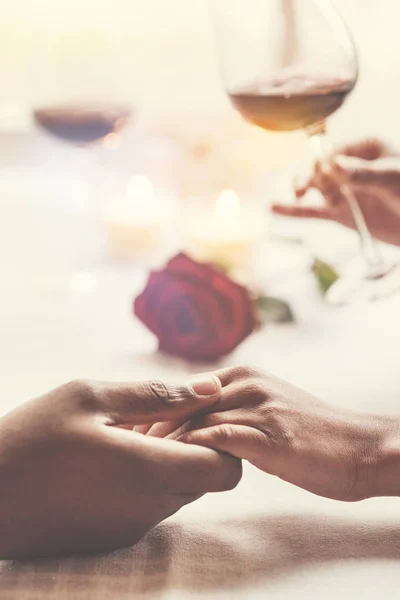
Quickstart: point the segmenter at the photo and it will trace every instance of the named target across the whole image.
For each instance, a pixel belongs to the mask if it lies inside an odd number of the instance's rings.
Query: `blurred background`
[[[303,235],[330,260],[341,247],[357,251],[357,237],[329,223],[281,223],[268,216],[268,203],[274,199],[292,201],[286,173],[309,159],[309,147],[303,133],[273,134],[249,126],[234,112],[221,85],[207,2],[203,0],[72,0],[17,0],[0,6],[0,179],[1,353],[2,380],[9,384],[11,404],[61,380],[78,376],[126,377],[164,368],[147,362],[139,356],[155,347],[154,340],[131,319],[131,301],[143,283],[147,270],[153,263],[135,251],[150,247],[161,232],[165,237],[164,259],[179,247],[179,219],[192,210],[192,222],[197,220],[193,197],[203,198],[220,189],[233,188],[241,190],[243,199],[257,188],[258,210],[267,227],[269,241],[280,228]],[[361,72],[359,83],[344,107],[329,119],[329,130],[334,141],[341,142],[371,135],[380,135],[400,145],[400,57],[398,37],[400,6],[396,0],[335,1],[353,32],[359,53]],[[293,354],[306,338],[314,342],[310,355],[315,360],[325,340],[309,332],[332,327],[344,316],[329,317],[309,299],[308,282],[293,283],[305,262],[304,256],[288,259],[294,270],[287,277],[285,252],[271,248],[265,255],[263,271],[271,289],[291,300],[304,322],[313,323],[312,329],[298,330],[296,339],[283,331],[275,336],[290,341]],[[60,101],[73,102],[87,83],[96,86],[98,99],[117,110],[117,115],[101,115],[105,133],[92,149],[82,148],[50,136],[53,115],[37,112]],[[132,237],[128,205],[128,234],[119,220],[125,199],[142,199],[134,217],[145,224]],[[285,371],[283,356],[278,353],[272,366],[283,375],[300,378],[295,362]],[[107,131],[107,119],[125,121],[121,134]],[[24,372],[27,381],[14,382],[16,366]],[[278,271],[286,273],[282,279],[267,279]],[[236,360],[248,360],[244,349]]]
[[[148,172],[168,195],[179,199],[219,188],[261,184],[265,201],[289,193],[289,188],[275,190],[276,175],[310,154],[303,133],[280,135],[266,132],[250,126],[232,109],[220,81],[208,3],[201,0],[172,0],[167,3],[157,0],[143,3],[138,0],[91,0],[63,2],[19,0],[0,9],[0,77],[3,84],[0,106],[0,164],[3,171],[2,184],[8,191],[2,194],[3,205],[11,189],[4,170],[25,165],[24,182],[17,178],[22,187],[38,185],[38,174],[45,168],[48,186],[54,176],[62,177],[65,185],[52,188],[53,203],[66,194],[72,194],[71,202],[60,199],[62,205],[81,207],[87,190],[77,180],[87,178],[96,164],[104,174],[119,173],[111,184],[111,193],[104,182],[100,185],[104,197],[96,197],[97,207],[111,195],[123,195],[129,178],[135,172]],[[335,1],[353,32],[360,56],[361,76],[355,91],[342,109],[332,116],[329,123],[332,139],[340,141],[371,135],[387,136],[395,141],[400,137],[400,123],[395,117],[400,98],[397,40],[397,17],[400,11],[395,0],[365,1],[361,4]],[[84,89],[84,80],[97,94],[99,99],[129,108],[132,112],[122,136],[118,139],[112,135],[97,145],[91,155],[47,136],[34,125],[34,109],[71,101],[80,84]],[[92,76],[79,78],[80,70]],[[33,176],[35,183],[28,183],[27,176]],[[96,63],[100,73],[92,73]],[[67,171],[76,175],[65,178]],[[5,233],[12,234],[8,225]]]
[[[171,135],[181,142],[210,144],[218,136],[226,143],[234,137],[254,137],[267,154],[266,161],[273,165],[276,159],[276,147],[287,146],[291,140],[254,131],[235,116],[223,92],[218,73],[207,2],[200,0],[172,0],[167,3],[157,0],[142,3],[138,0],[116,0],[112,3],[105,0],[71,0],[68,4],[39,0],[33,4],[27,0],[18,0],[11,6],[3,6],[1,12],[1,48],[0,75],[3,85],[0,115],[1,131],[29,133],[30,107],[41,96],[46,97],[55,84],[50,65],[52,59],[59,60],[59,53],[75,55],[77,61],[84,60],[85,52],[93,57],[97,51],[99,60],[113,61],[123,80],[123,95],[135,108],[140,121],[150,130],[162,135]],[[398,76],[397,27],[399,9],[395,0],[364,0],[363,5],[336,0],[337,5],[354,33],[360,55],[361,80],[351,100],[332,120],[332,131],[338,138],[364,135],[366,130],[396,137],[400,126],[393,117],[398,105],[400,92],[395,83]],[[110,45],[107,50],[99,32],[107,24]],[[62,86],[68,86],[68,80],[60,78],[56,83],[60,96],[66,91]],[[113,84],[106,71],[103,81],[103,93]],[[111,49],[115,56],[110,58]]]

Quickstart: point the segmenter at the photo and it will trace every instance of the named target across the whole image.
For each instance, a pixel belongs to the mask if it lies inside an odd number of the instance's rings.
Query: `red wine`
[[[51,106],[34,110],[34,116],[35,122],[41,127],[53,135],[66,141],[78,144],[88,144],[99,140],[111,133],[120,130],[128,121],[131,114],[130,110],[122,107],[110,105],[62,105],[58,106]]]
[[[264,129],[278,131],[287,131],[307,128],[323,121],[340,107],[355,85],[355,81],[348,79],[332,79],[321,77],[294,76],[280,79],[276,78],[259,83],[254,83],[242,88],[231,91],[229,95],[234,105],[246,120]]]

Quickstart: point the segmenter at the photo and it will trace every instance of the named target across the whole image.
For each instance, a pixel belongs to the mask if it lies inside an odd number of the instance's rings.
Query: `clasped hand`
[[[248,461],[261,470],[318,495],[342,501],[357,501],[383,492],[378,488],[381,474],[382,450],[387,444],[393,429],[393,422],[390,418],[353,412],[328,404],[282,380],[253,368],[238,367],[215,372],[222,384],[219,400],[206,414],[195,416],[190,421],[177,420],[138,429],[149,436],[156,436],[215,449]]]
[[[356,501],[376,495],[398,495],[398,419],[356,413],[330,405],[277,378],[253,368],[236,367],[199,376],[183,387],[172,387],[156,381],[127,384],[107,384],[95,382],[72,382],[24,405],[0,420],[0,559],[88,551],[102,551],[135,544],[154,526],[203,494],[233,489],[241,479],[241,459],[247,460],[261,470],[321,496],[344,501]]]
[[[130,384],[106,384],[80,381],[72,382],[22,406],[0,420],[0,559],[109,550],[134,544],[158,523],[207,492],[217,492],[234,488],[242,476],[240,460],[207,448],[147,437],[131,432],[134,425],[175,418],[186,419],[196,410],[210,406],[217,399],[220,383],[214,376],[206,382],[175,388],[156,381]]]

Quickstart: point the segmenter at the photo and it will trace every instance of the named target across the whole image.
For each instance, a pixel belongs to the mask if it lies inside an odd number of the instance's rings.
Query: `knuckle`
[[[251,379],[255,378],[255,379],[260,377],[260,370],[255,367],[251,365],[243,365],[245,366],[240,366],[235,368],[235,374],[237,379]]]
[[[270,394],[270,389],[267,382],[259,377],[246,380],[238,389],[238,393],[243,400],[242,403],[242,408],[248,408],[256,406],[261,405],[269,400]]]
[[[163,382],[158,379],[154,379],[149,381],[148,385],[150,390],[155,398],[158,398],[162,404],[167,404],[170,398],[169,391],[167,387]]]
[[[248,395],[258,402],[264,401],[268,395],[267,387],[265,383],[260,377],[254,379],[249,383],[248,388]]]
[[[85,410],[92,410],[97,406],[99,398],[98,387],[95,382],[88,380],[78,379],[71,381],[64,386],[64,390],[71,399],[75,400],[79,407]]]
[[[230,424],[219,424],[214,428],[213,435],[217,443],[223,445],[227,443],[231,442],[235,435],[235,427]]]
[[[151,410],[152,406],[155,409],[166,406],[170,403],[171,398],[169,390],[167,386],[160,380],[152,380],[148,382],[148,387],[150,391],[149,398],[149,407]],[[146,397],[146,394],[143,395]]]
[[[276,448],[291,448],[293,445],[293,436],[290,430],[287,426],[285,416],[277,407],[267,404],[264,408],[263,427],[262,427],[269,445]]]

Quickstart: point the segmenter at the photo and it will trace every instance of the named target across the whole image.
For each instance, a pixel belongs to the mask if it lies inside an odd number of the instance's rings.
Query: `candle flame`
[[[118,201],[110,202],[104,211],[103,218],[108,221],[114,221],[130,223],[146,220],[150,220],[154,218],[155,206],[155,196],[153,186],[149,179],[143,175],[134,175],[129,180],[126,190],[125,196]]]
[[[153,196],[153,187],[151,183],[147,177],[143,175],[135,175],[130,178],[127,188],[127,197],[129,201],[133,201],[143,203],[143,204],[147,202],[152,200]]]
[[[145,175],[133,175],[128,182],[125,201],[123,207],[123,212],[126,218],[136,219],[146,214],[150,214],[154,207],[154,194],[153,185]]]
[[[240,200],[238,195],[235,191],[231,190],[224,190],[219,197],[216,204],[216,212],[219,219],[233,221],[237,221],[240,219],[241,211],[241,205]]]

